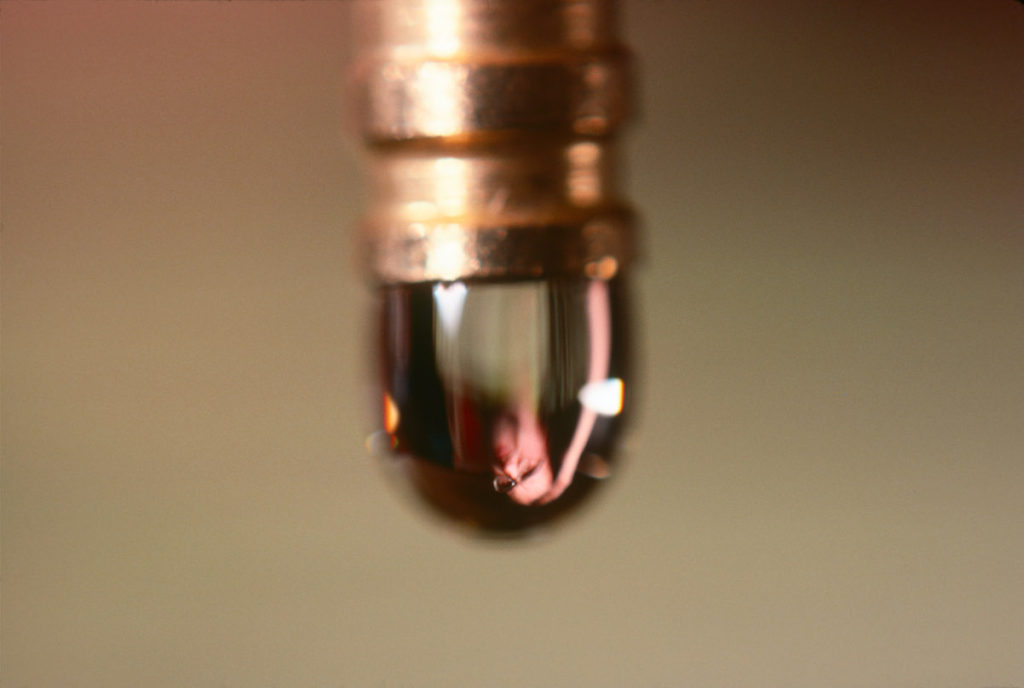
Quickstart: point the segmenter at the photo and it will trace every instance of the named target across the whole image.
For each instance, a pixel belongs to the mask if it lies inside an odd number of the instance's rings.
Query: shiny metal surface
[[[561,2],[494,2],[479,0],[365,0],[357,13],[363,43],[353,69],[357,127],[371,150],[372,201],[363,226],[366,260],[375,279],[387,283],[466,279],[516,279],[540,276],[591,276],[624,266],[633,257],[632,214],[617,190],[615,138],[627,115],[629,57],[615,35],[615,3],[610,0],[565,0]]]
[[[483,147],[459,147],[450,155],[439,155],[439,148],[393,147],[377,151],[371,160],[372,208],[365,222],[367,259],[378,279],[387,282],[414,282],[471,278],[483,279],[593,275],[598,266],[620,266],[632,258],[632,217],[615,186],[615,149],[609,141],[547,140],[505,141]]]

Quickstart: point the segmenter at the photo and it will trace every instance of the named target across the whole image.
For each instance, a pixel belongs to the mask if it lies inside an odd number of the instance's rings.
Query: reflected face
[[[534,503],[547,493],[553,485],[554,476],[543,432],[535,416],[528,409],[522,408],[516,416],[506,415],[499,419],[494,428],[494,444],[495,462],[492,467],[495,475],[494,484],[496,490],[506,494],[513,500],[522,504]]]

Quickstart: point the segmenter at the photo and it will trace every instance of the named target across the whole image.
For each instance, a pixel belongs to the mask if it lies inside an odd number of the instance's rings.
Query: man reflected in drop
[[[598,415],[595,410],[583,403],[570,443],[565,450],[557,472],[552,464],[548,439],[538,411],[531,400],[529,384],[519,385],[514,399],[515,405],[500,414],[492,424],[490,449],[493,454],[491,469],[494,474],[493,487],[519,504],[545,504],[559,497],[571,484]],[[586,304],[589,344],[586,384],[598,383],[607,377],[610,357],[610,314],[607,283],[593,280],[587,285]]]
[[[612,342],[612,316],[617,292],[614,281],[596,279],[505,283],[447,283],[391,290],[382,302],[382,348],[385,360],[384,429],[389,443],[427,501],[476,523],[530,523],[564,502],[569,505],[590,491],[591,481],[571,491],[578,474],[599,480],[609,476],[608,449],[614,437],[624,397],[619,343]]]
[[[493,431],[495,460],[492,469],[495,475],[494,488],[520,504],[530,504],[538,501],[548,493],[554,483],[554,474],[547,448],[547,440],[537,417],[527,403],[521,403],[515,413],[502,416],[496,423]]]

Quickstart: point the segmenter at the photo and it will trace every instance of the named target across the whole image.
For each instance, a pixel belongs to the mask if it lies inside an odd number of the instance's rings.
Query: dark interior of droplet
[[[581,503],[611,472],[631,390],[628,381],[628,331],[626,288],[622,278],[615,278],[595,293],[587,280],[550,280],[527,283],[458,285],[463,319],[456,328],[440,314],[437,284],[384,286],[379,294],[380,364],[385,430],[390,436],[391,461],[424,501],[444,516],[489,532],[515,532],[552,521]],[[591,423],[580,424],[585,414],[577,394],[596,368],[609,379],[622,381],[622,412],[590,415]],[[486,367],[503,371],[505,347],[517,355],[527,385],[495,384]],[[505,474],[507,456],[520,457],[526,444],[547,463],[521,475],[512,470]],[[590,341],[596,322],[592,310],[610,315],[609,344],[602,350]],[[549,486],[559,474],[572,478],[561,490]],[[530,304],[527,316],[513,308],[499,312],[510,304]],[[578,435],[586,439],[583,451],[572,451],[574,438]],[[531,481],[538,486],[544,496],[532,502]],[[605,351],[606,367],[595,362],[594,351]],[[515,348],[520,332],[533,346]],[[563,459],[567,455],[579,458],[563,472]],[[471,364],[483,359],[483,373]],[[602,298],[604,308],[590,308]]]

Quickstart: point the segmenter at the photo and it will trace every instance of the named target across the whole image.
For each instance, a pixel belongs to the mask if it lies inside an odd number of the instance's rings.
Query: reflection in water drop
[[[468,289],[464,282],[438,284],[434,286],[434,299],[439,326],[442,332],[449,336],[455,336],[461,323],[462,315]]]
[[[613,416],[621,412],[623,399],[624,387],[622,380],[614,377],[587,383],[581,388],[579,394],[579,400],[583,406],[600,415]]]
[[[601,478],[607,477],[621,423],[627,375],[624,283],[617,280],[551,280],[505,283],[444,283],[383,287],[380,303],[384,422],[397,461],[423,498],[444,514],[489,530],[517,530],[548,521],[580,501]]]

